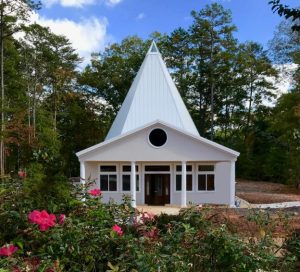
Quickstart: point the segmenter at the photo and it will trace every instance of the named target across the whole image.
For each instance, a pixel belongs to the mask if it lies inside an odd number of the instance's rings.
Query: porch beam
[[[182,208],[187,207],[186,198],[186,171],[187,173],[186,168],[186,161],[182,161],[181,168],[182,166],[182,173],[181,177],[182,182],[181,187],[181,206]]]
[[[136,164],[133,160],[131,163],[131,176],[130,181],[131,197],[131,204],[133,208],[136,208]]]

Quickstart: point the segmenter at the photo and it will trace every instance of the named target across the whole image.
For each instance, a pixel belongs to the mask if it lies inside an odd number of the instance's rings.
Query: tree
[[[70,177],[79,175],[78,158],[74,153],[99,143],[104,140],[110,124],[110,111],[103,104],[98,102],[93,99],[93,96],[79,92],[68,92],[61,95],[60,103],[58,108],[59,112],[57,125],[59,133],[61,145],[60,152],[63,163],[64,161],[63,170],[65,175]]]
[[[53,128],[56,132],[57,126],[57,111],[60,99],[60,94],[68,91],[74,89],[74,83],[76,83],[75,79],[77,79],[77,73],[76,69],[81,60],[78,55],[72,47],[70,41],[66,37],[57,35],[51,33],[47,38],[49,49],[49,57],[51,61],[49,80],[49,90],[51,90],[51,95],[52,103],[51,108],[53,115]]]
[[[214,121],[216,113],[219,109],[220,101],[220,84],[219,80],[222,76],[221,72],[226,65],[227,52],[236,46],[236,41],[233,36],[233,32],[237,29],[232,23],[230,11],[224,9],[221,5],[214,3],[211,5],[206,7],[198,13],[196,11],[192,11],[192,15],[195,20],[189,29],[191,42],[191,52],[193,60],[192,72],[194,79],[194,97],[192,98],[195,102],[197,101],[199,115],[198,116],[199,119],[198,128],[203,136],[205,134],[209,126],[206,120],[210,120],[210,136],[212,140],[214,136]]]
[[[4,40],[21,29],[24,22],[28,20],[28,16],[30,11],[39,7],[39,4],[32,0],[16,0],[12,1],[8,0],[1,0],[0,5],[0,75],[1,79],[0,83],[1,95],[1,121],[0,160],[0,176],[3,176],[5,172],[5,148],[4,144],[5,122],[5,101],[4,68]]]
[[[48,39],[51,34],[48,28],[45,28],[37,24],[33,24],[25,28],[25,36],[21,42],[22,44],[21,53],[23,57],[23,66],[24,76],[26,80],[27,84],[28,110],[28,126],[32,128],[32,135],[29,135],[29,143],[36,138],[36,129],[37,109],[39,105],[42,101],[41,100],[47,91],[48,88],[46,87],[50,85],[50,69],[52,61],[50,51],[49,43]]]
[[[291,84],[291,88],[298,89],[300,85],[300,32],[292,31],[291,28],[291,22],[287,20],[288,21],[282,21],[278,26],[273,38],[269,43],[269,54],[281,73],[282,73],[284,77],[289,79]]]
[[[286,159],[283,165],[283,170],[288,183],[298,186],[300,183],[300,92],[297,91],[286,94],[283,94],[278,101],[277,105],[274,109],[274,115],[272,119],[272,130],[278,137],[281,143],[282,147],[281,151],[285,156]]]
[[[275,97],[273,90],[275,90],[274,84],[270,78],[275,78],[277,74],[276,70],[272,66],[272,64],[268,58],[266,53],[260,45],[256,43],[252,42],[248,42],[240,45],[239,52],[239,69],[241,80],[245,94],[245,102],[248,106],[246,121],[246,128],[248,129],[251,124],[251,119],[253,108],[260,105],[263,101],[265,99],[269,100],[273,97]]]
[[[281,1],[279,0],[272,0],[268,3],[272,5],[272,9],[275,14],[276,11],[279,15],[280,16],[284,16],[286,20],[287,19],[291,19],[294,22],[298,20],[300,20],[300,9],[296,8],[290,8],[289,6],[281,4]],[[290,28],[294,31],[300,31],[300,25],[296,23]]]
[[[145,55],[145,51],[147,50],[150,43],[146,43],[141,39],[135,36],[124,39],[120,44],[116,43],[105,49],[104,53],[97,54],[93,54],[91,64],[86,67],[80,77],[79,82],[87,92],[92,93],[99,98],[112,107],[114,115],[116,114],[125,98],[128,91]]]

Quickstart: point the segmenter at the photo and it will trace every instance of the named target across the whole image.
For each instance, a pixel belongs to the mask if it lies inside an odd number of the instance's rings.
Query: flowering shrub
[[[140,218],[140,219],[142,223],[147,224],[149,222],[154,221],[155,217],[155,215],[151,213],[147,212],[142,212]]]
[[[4,246],[0,248],[0,256],[6,256],[6,257],[10,256],[18,250],[18,247],[17,247],[13,245],[6,245],[8,246]]]
[[[157,239],[158,237],[158,229],[155,227],[152,228],[152,229],[144,231],[142,233],[143,236],[149,238],[153,239]]]
[[[21,179],[25,179],[27,175],[26,173],[27,172],[23,170],[19,170],[18,173],[19,178]]]
[[[64,222],[66,217],[65,214],[60,214],[58,220],[58,221],[61,226]]]
[[[70,203],[65,205],[57,202],[55,210],[33,208],[35,202],[31,203],[26,197],[21,197],[23,193],[23,184],[20,180],[9,183],[10,189],[0,190],[0,226],[5,225],[7,230],[0,232],[0,244],[4,245],[0,250],[0,272],[14,272],[35,272],[44,271],[48,272],[81,271],[172,271],[176,272],[205,271],[296,271],[294,264],[299,256],[298,250],[299,246],[295,243],[291,244],[278,254],[279,247],[271,237],[274,232],[270,217],[256,212],[249,217],[249,224],[253,224],[259,228],[264,228],[264,236],[258,236],[254,239],[233,231],[232,226],[224,221],[218,221],[216,216],[209,214],[209,210],[193,208],[183,210],[179,215],[168,215],[164,214],[157,216],[147,213],[140,213],[130,205],[130,199],[125,198],[122,204],[118,205],[112,201],[107,204],[102,203],[101,197],[96,197],[85,187],[81,185],[71,193],[75,196]],[[78,199],[85,199],[84,203]]]
[[[116,225],[115,224],[112,228],[112,230],[116,233],[118,234],[116,235],[122,236],[123,234],[122,228],[120,226]]]
[[[88,193],[92,196],[96,197],[101,195],[102,194],[101,190],[96,188],[96,189],[89,190]]]
[[[34,223],[39,225],[39,229],[42,231],[46,231],[47,230],[51,227],[55,226],[56,222],[56,216],[53,214],[47,214],[49,213],[45,210],[44,210],[40,212],[37,210],[33,210],[28,216],[30,223]]]

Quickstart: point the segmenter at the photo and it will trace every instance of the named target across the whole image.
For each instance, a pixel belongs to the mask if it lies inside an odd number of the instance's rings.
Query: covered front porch
[[[234,205],[234,192],[229,191],[234,189],[235,184],[234,179],[234,161],[217,162],[205,161],[175,161],[171,162],[137,161],[112,162],[80,161],[80,169],[81,183],[89,179],[95,181],[95,188],[101,188],[104,202],[108,202],[112,199],[120,204],[124,195],[130,195],[133,207],[140,205],[157,205],[164,206],[175,205],[179,207],[185,207],[189,204],[201,204],[208,203]]]

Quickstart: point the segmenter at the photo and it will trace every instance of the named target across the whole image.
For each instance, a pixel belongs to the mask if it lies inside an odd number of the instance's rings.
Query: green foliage
[[[27,196],[27,184],[19,180],[11,180],[11,186],[7,188],[7,183],[1,184],[0,205],[0,245],[7,243],[17,245],[19,250],[10,257],[0,259],[0,266],[10,271],[13,267],[21,269],[35,266],[38,271],[44,271],[51,268],[55,271],[187,271],[256,271],[260,269],[266,271],[294,271],[294,265],[299,258],[298,249],[298,235],[293,233],[283,246],[285,250],[279,256],[276,252],[281,248],[275,242],[273,235],[275,223],[269,213],[252,211],[248,218],[251,228],[261,230],[256,234],[238,233],[227,225],[214,220],[215,214],[208,209],[190,208],[184,210],[178,215],[168,215],[164,214],[154,217],[148,214],[140,214],[130,206],[130,199],[124,198],[123,204],[119,205],[112,202],[107,204],[102,203],[101,197],[90,197],[86,187],[80,186],[73,191],[74,199],[54,212],[57,218],[61,212],[67,214],[64,222],[51,227],[45,231],[39,230],[38,226],[29,222],[27,216],[35,207],[35,202],[29,202]],[[123,235],[119,236],[111,227],[118,224],[122,229]],[[37,178],[41,169],[39,164],[31,168]],[[83,203],[77,199],[85,199]]]
[[[119,44],[116,43],[107,48],[102,54],[93,54],[91,64],[86,67],[79,79],[80,84],[85,87],[86,91],[95,93],[99,97],[107,102],[112,107],[115,114],[116,114],[125,98],[126,95],[141,64],[150,44],[137,37],[136,36],[126,38]]]
[[[300,18],[300,9],[298,8],[290,8],[289,6],[281,4],[281,1],[279,0],[272,0],[268,3],[272,5],[272,9],[275,14],[276,11],[279,15],[280,16],[284,16],[286,20],[287,19],[291,18],[293,22],[299,20]],[[295,31],[299,31],[300,33],[300,25],[296,23],[292,26],[292,30]]]
[[[90,63],[80,71],[77,67],[81,60],[65,37],[53,34],[49,29],[36,24],[22,26],[25,35],[22,40],[17,40],[12,36],[4,37],[4,72],[5,78],[4,129],[1,135],[5,145],[5,158],[0,161],[5,163],[5,172],[13,175],[20,169],[32,168],[32,163],[41,163],[45,177],[51,185],[51,179],[60,175],[69,177],[78,176],[79,168],[76,152],[103,141],[126,95],[150,45],[152,38],[156,41],[182,97],[199,131],[201,136],[213,138],[216,142],[237,150],[241,153],[237,163],[237,177],[277,181],[295,185],[299,183],[299,139],[298,135],[299,115],[293,115],[293,108],[296,113],[299,106],[297,95],[300,89],[300,70],[299,65],[290,71],[286,65],[280,70],[292,79],[290,91],[294,94],[279,96],[274,83],[277,79],[278,73],[276,64],[300,64],[299,32],[292,32],[290,28],[291,22],[287,21],[280,25],[271,42],[268,52],[259,44],[252,41],[241,43],[233,36],[237,29],[232,21],[231,12],[216,2],[200,10],[191,12],[192,22],[187,28],[179,27],[168,35],[154,32],[145,40],[135,36],[125,38],[120,42],[109,45],[103,52],[93,54]],[[29,5],[7,21],[7,30],[19,31],[16,16],[23,23],[29,10],[38,6],[32,1],[26,1]],[[273,107],[265,105],[266,101],[275,102]]]

